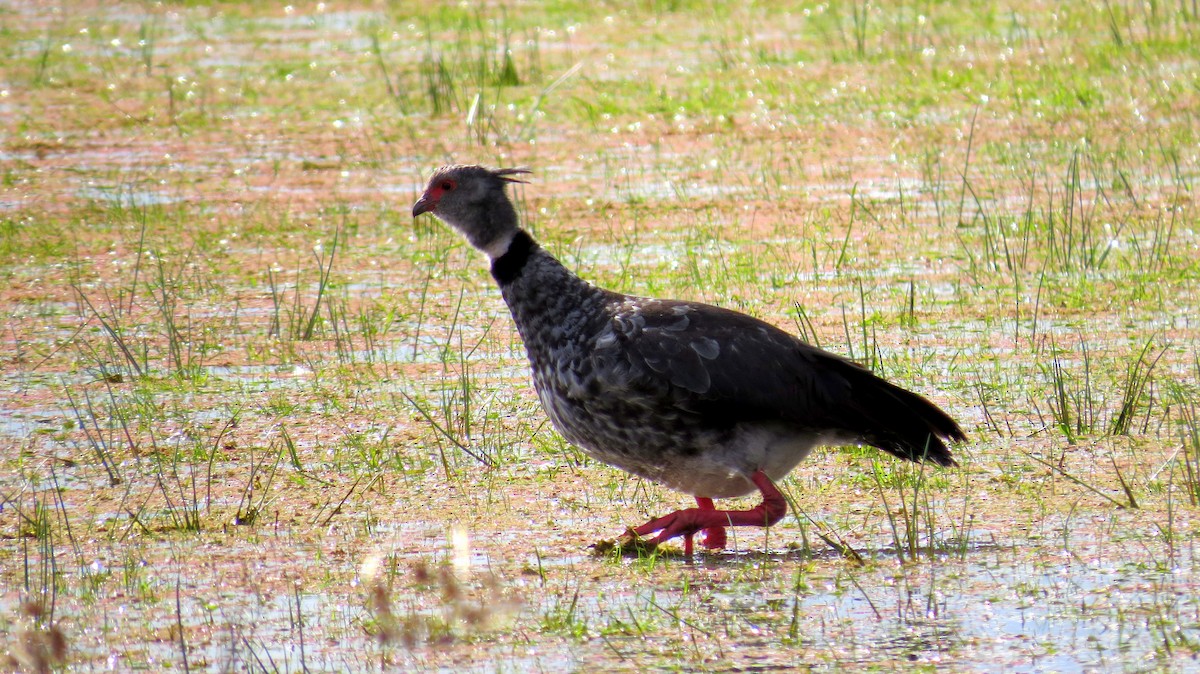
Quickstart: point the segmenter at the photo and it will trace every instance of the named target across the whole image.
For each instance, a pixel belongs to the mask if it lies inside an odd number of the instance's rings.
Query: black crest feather
[[[529,169],[524,167],[515,167],[511,168],[501,168],[493,171],[493,175],[507,182],[527,184],[527,181],[515,178],[509,176],[520,174],[530,174],[533,172]]]

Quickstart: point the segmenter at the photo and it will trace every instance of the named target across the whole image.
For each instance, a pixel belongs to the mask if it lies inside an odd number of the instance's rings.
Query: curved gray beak
[[[412,214],[414,218],[422,214],[433,210],[434,204],[424,195],[413,205]]]

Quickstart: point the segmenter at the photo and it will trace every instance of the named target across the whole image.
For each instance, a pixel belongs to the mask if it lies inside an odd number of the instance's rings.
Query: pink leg
[[[762,471],[756,471],[750,478],[762,493],[763,503],[746,511],[715,510],[710,499],[696,499],[700,507],[680,510],[653,520],[633,530],[639,537],[658,531],[659,535],[647,542],[653,547],[677,536],[685,536],[685,554],[692,554],[692,536],[703,529],[711,537],[711,529],[721,529],[721,543],[723,548],[724,526],[752,526],[769,527],[783,518],[787,511],[786,500],[773,483]],[[717,542],[711,538],[707,538],[705,547],[716,548],[708,542]]]
[[[717,527],[713,526],[703,530],[704,535],[703,546],[712,550],[717,550],[724,549],[726,542],[726,533],[723,526]],[[701,510],[706,510],[715,511],[716,509],[712,499],[704,497],[696,497],[696,502]]]

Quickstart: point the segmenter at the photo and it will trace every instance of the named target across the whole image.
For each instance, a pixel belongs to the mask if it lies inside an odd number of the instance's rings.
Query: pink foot
[[[659,535],[647,542],[652,547],[679,536],[685,536],[685,554],[690,556],[693,551],[692,538],[696,532],[705,531],[704,545],[710,549],[722,549],[725,544],[725,526],[750,526],[769,527],[781,520],[787,512],[786,500],[770,479],[761,470],[755,472],[750,478],[762,493],[763,503],[746,511],[716,510],[709,498],[697,498],[698,507],[680,510],[655,519],[633,530],[637,536],[643,536],[659,531]]]

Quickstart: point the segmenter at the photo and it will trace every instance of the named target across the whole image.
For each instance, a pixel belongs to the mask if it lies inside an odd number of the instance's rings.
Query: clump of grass
[[[108,373],[112,367],[120,368],[114,363],[125,362],[130,376],[142,377],[149,368],[145,349],[140,348],[133,342],[132,331],[123,324],[124,313],[119,302],[114,306],[110,304],[110,311],[106,313],[97,309],[83,290],[78,282],[72,282],[72,288],[75,292],[81,306],[85,308],[89,320],[94,319],[99,323],[110,340],[104,344],[108,349],[103,353],[97,351],[84,341],[79,343],[81,349],[89,349],[91,358],[99,372],[99,377],[106,379],[121,376]]]
[[[72,264],[69,284],[78,305],[78,313],[88,323],[98,323],[107,339],[98,345],[85,340],[76,340],[77,347],[102,379],[113,380],[123,377],[142,378],[159,371],[181,380],[198,381],[204,377],[206,359],[218,348],[214,339],[215,328],[207,321],[196,317],[195,306],[207,289],[207,280],[195,273],[198,251],[194,249],[179,252],[172,249],[154,250],[148,236],[151,228],[176,226],[185,216],[182,212],[121,198],[109,208],[109,217],[134,224],[138,231],[132,263],[113,285],[103,281],[86,284],[82,277],[83,262],[78,260]]]
[[[460,290],[445,338],[438,353],[443,372],[443,385],[438,388],[436,401],[429,401],[430,396],[413,395],[401,390],[401,395],[408,404],[436,433],[438,452],[447,479],[452,479],[456,471],[443,441],[463,454],[486,466],[496,466],[500,445],[496,444],[490,453],[479,447],[476,438],[483,437],[492,442],[502,435],[487,433],[491,420],[487,412],[488,405],[495,401],[495,395],[483,398],[475,370],[477,354],[491,331],[494,320],[483,326],[478,338],[468,345],[463,336],[464,326],[461,322],[466,288]]]
[[[21,609],[24,618],[30,625],[24,628],[9,645],[8,652],[5,657],[6,668],[46,674],[59,668],[66,662],[68,653],[68,640],[60,626],[52,620],[52,616],[46,612],[42,604],[35,601],[24,603]]]
[[[856,279],[857,299],[856,326],[852,328],[845,305],[841,309],[842,326],[848,358],[860,363],[872,371],[879,372],[883,364],[881,352],[878,345],[877,325],[881,321],[877,315],[868,312],[867,303],[867,292],[861,279]]]
[[[1200,381],[1200,357],[1196,357],[1193,363],[1193,381],[1189,384],[1175,381],[1170,388],[1170,398],[1177,416],[1177,432],[1180,445],[1177,454],[1176,462],[1182,464],[1181,470],[1184,490],[1191,506],[1200,506],[1200,408],[1197,403],[1197,391],[1195,383]]]
[[[1039,297],[1047,281],[1069,279],[1081,274],[1094,275],[1114,269],[1148,278],[1174,275],[1186,261],[1180,260],[1171,242],[1176,240],[1176,223],[1188,207],[1188,200],[1179,198],[1180,191],[1150,196],[1137,191],[1145,182],[1131,177],[1135,170],[1120,151],[1103,152],[1085,143],[1073,148],[1058,177],[1041,171],[1020,177],[1016,185],[985,182],[963,171],[964,196],[970,195],[971,213],[960,199],[958,234],[972,276],[982,284],[997,271],[1007,275],[1020,302],[1022,287],[1033,284],[1028,275],[1036,273]],[[952,204],[941,205],[941,187],[934,185],[939,215],[954,208]],[[997,193],[1008,193],[1019,205],[1009,206],[996,200]],[[1186,183],[1171,174],[1172,190],[1181,190]]]
[[[152,302],[161,326],[166,348],[165,368],[178,379],[193,380],[204,377],[204,365],[206,357],[214,347],[208,343],[210,331],[193,319],[190,299],[185,291],[182,269],[168,269],[163,257],[155,256],[154,275],[148,284]],[[185,268],[191,261],[184,259],[182,263]]]
[[[1078,348],[1072,351],[1061,350],[1051,342],[1052,355],[1050,363],[1040,365],[1051,384],[1053,393],[1047,400],[1054,427],[1064,435],[1070,444],[1076,444],[1083,438],[1093,436],[1129,435],[1135,428],[1134,423],[1140,414],[1143,420],[1141,430],[1145,430],[1153,411],[1155,398],[1152,394],[1153,371],[1167,349],[1163,347],[1156,352],[1154,339],[1147,340],[1138,354],[1127,364],[1124,380],[1117,383],[1121,396],[1115,405],[1109,404],[1108,382],[1098,380],[1097,369],[1108,370],[1100,367],[1093,352],[1086,339],[1081,334],[1078,339]]]
[[[82,400],[77,400],[70,384],[64,384],[63,390],[75,418],[88,446],[106,472],[109,484],[114,486],[124,482],[120,468],[122,449],[128,447],[136,458],[137,450],[130,431],[128,410],[118,397],[109,380],[105,380],[107,397],[106,410],[98,411],[88,388],[82,388]]]
[[[885,469],[883,460],[877,458],[872,460],[872,475],[885,511],[892,536],[893,544],[900,562],[915,560],[923,553],[931,557],[944,547],[936,537],[938,531],[937,512],[930,500],[924,463],[915,464],[891,462],[891,471]],[[889,502],[885,484],[889,484],[896,492],[895,507]]]
[[[321,310],[329,300],[327,296],[333,284],[332,271],[339,247],[343,241],[344,211],[343,222],[336,227],[327,247],[323,241],[313,248],[312,257],[317,269],[316,291],[310,307],[306,302],[305,294],[301,291],[303,274],[299,268],[296,273],[297,281],[293,290],[290,302],[274,267],[268,268],[267,278],[272,304],[268,334],[287,340],[310,341],[316,337],[322,320]],[[332,309],[329,309],[330,323],[334,324]]]
[[[246,452],[250,470],[238,501],[233,522],[237,525],[252,526],[257,523],[274,497],[272,488],[286,453],[294,457],[294,449],[289,451],[289,444],[282,436],[274,439],[270,445],[262,452],[256,452],[252,447]],[[236,417],[226,424],[224,431],[234,427],[236,423]],[[218,436],[215,445],[222,445],[222,436]]]
[[[487,630],[513,612],[522,602],[504,588],[496,576],[489,574],[479,582],[469,583],[464,581],[448,561],[432,566],[424,560],[417,560],[405,575],[394,556],[369,558],[362,571],[367,583],[369,605],[373,618],[368,628],[381,647],[381,656],[387,653],[387,648],[396,645],[411,651],[427,644],[448,644]],[[408,607],[397,607],[394,598],[402,582],[412,599]]]
[[[238,424],[236,414],[231,414],[226,420],[213,426],[210,433],[201,432],[197,427],[190,427],[165,438],[150,423],[143,430],[148,439],[146,456],[149,462],[148,472],[155,490],[161,497],[162,506],[159,512],[167,521],[166,528],[173,531],[196,532],[203,531],[205,520],[212,512],[214,478],[214,467],[219,456],[228,449],[230,433]],[[137,512],[129,511],[132,522],[145,531],[150,531],[148,523],[143,516],[150,503],[146,499]]]
[[[1108,435],[1128,435],[1135,430],[1146,431],[1153,407],[1152,402],[1153,398],[1148,393],[1148,389],[1152,387],[1154,369],[1168,349],[1162,346],[1155,355],[1155,340],[1149,339],[1134,359],[1130,360],[1126,368],[1126,375],[1121,391],[1121,398],[1114,416],[1109,425]],[[1138,412],[1142,412],[1144,420],[1139,430],[1133,425]],[[1150,399],[1143,409],[1143,400]]]
[[[535,32],[525,41],[527,61],[520,67],[514,52],[512,29],[503,11],[498,19],[486,19],[481,11],[470,14],[459,14],[452,30],[456,38],[448,41],[435,37],[443,29],[427,19],[423,28],[426,36],[425,51],[416,71],[420,86],[393,85],[384,56],[375,41],[376,62],[391,97],[405,110],[416,106],[406,98],[415,93],[420,99],[415,105],[425,106],[435,117],[455,113],[464,114],[468,141],[485,147],[491,139],[507,137],[507,132],[500,128],[495,112],[502,104],[502,89],[517,87],[538,76],[541,70]],[[395,79],[404,80],[404,72]]]

